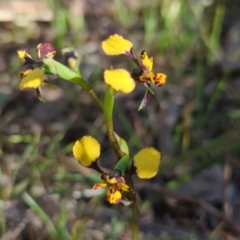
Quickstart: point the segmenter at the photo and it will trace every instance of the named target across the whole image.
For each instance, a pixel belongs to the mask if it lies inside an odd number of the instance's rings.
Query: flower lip
[[[111,204],[119,204],[121,201],[122,197],[122,193],[118,190],[113,189],[109,188],[107,192],[107,201]]]
[[[155,85],[161,87],[159,86],[163,86],[166,82],[166,80],[167,76],[165,74],[161,73],[157,73],[154,78],[154,83]]]

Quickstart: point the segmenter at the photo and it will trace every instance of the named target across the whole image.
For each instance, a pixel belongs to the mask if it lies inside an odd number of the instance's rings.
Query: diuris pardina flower
[[[97,164],[97,159],[99,158],[100,154],[100,145],[96,139],[90,136],[83,136],[82,138],[76,141],[73,147],[73,154],[74,156],[82,166],[92,168],[100,173],[102,181],[98,182],[99,183],[94,184],[93,188],[96,189],[100,187],[106,187],[108,188],[107,193],[107,201],[112,204],[117,204],[121,202],[125,204],[127,203],[127,200],[123,200],[122,191],[131,191],[133,192],[130,187],[126,184],[125,183],[124,177],[118,175],[116,176],[111,176],[110,178],[110,175],[105,173],[101,170]]]
[[[148,179],[154,177],[157,173],[159,169],[161,159],[161,155],[159,151],[152,147],[147,147],[141,150],[134,156],[131,164],[129,164],[130,157],[126,155],[121,159],[117,163],[113,170],[110,174],[104,173],[98,165],[97,161],[100,155],[100,145],[96,139],[90,136],[84,136],[76,141],[73,147],[73,154],[74,156],[82,166],[91,168],[95,170],[101,174],[102,181],[95,183],[93,187],[94,189],[98,189],[100,187],[107,187],[107,201],[112,204],[122,203],[128,205],[132,202],[128,200],[123,196],[123,192],[127,192],[134,193],[133,189],[125,182],[125,179],[129,179],[133,174],[137,174],[139,178],[144,179]]]
[[[43,65],[43,61],[41,61],[45,58],[52,58],[55,56],[56,52],[49,42],[44,44],[39,44],[37,47],[38,54],[39,60],[37,60],[33,59],[31,55],[26,52],[26,50],[21,50],[17,51],[19,57],[22,63],[22,69],[20,73],[21,82],[20,82],[19,86],[20,90],[23,90],[27,88],[32,88],[36,89],[37,97],[38,95],[39,99],[43,101],[43,99],[41,95],[40,88],[43,83],[50,85],[45,79],[44,81],[44,70],[42,69]]]
[[[153,57],[149,58],[145,50],[142,51],[140,56],[141,60],[140,62],[133,53],[133,44],[129,41],[125,39],[119,35],[115,34],[110,36],[107,40],[103,41],[102,44],[103,51],[108,55],[117,55],[124,54],[130,58],[139,66],[130,73],[123,69],[109,70],[105,70],[104,75],[105,82],[117,91],[125,93],[129,93],[133,91],[135,87],[135,82],[139,82],[145,85],[147,89],[144,97],[139,108],[140,109],[147,105],[148,98],[150,93],[154,94],[150,88],[150,83],[151,83],[157,86],[163,86],[166,82],[166,75],[162,73],[156,73],[156,74],[152,71],[153,65]]]
[[[109,174],[103,173],[101,176],[102,181],[95,183],[93,187],[94,189],[98,189],[100,187],[106,187],[108,188],[107,193],[107,201],[111,204],[117,204],[121,202],[125,204],[127,203],[127,200],[124,200],[122,194],[123,191],[130,192],[134,193],[134,192],[125,182],[125,181],[124,177],[120,176],[111,177]]]

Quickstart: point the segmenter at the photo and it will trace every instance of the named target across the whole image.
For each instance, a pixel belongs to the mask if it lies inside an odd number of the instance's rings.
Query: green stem
[[[137,240],[138,238],[139,227],[138,222],[138,218],[139,218],[138,214],[138,210],[136,197],[136,193],[134,194],[133,195],[131,200],[133,201],[131,206],[132,214],[132,222],[131,220],[132,226],[132,235],[131,240]],[[132,189],[134,189],[133,182],[131,178],[131,185]]]
[[[100,107],[103,111],[104,109],[104,105],[102,101],[100,100],[92,88],[89,92],[88,90],[88,92]]]
[[[112,119],[114,103],[114,91],[111,87],[107,85],[105,96],[104,105],[104,112],[106,125],[108,137],[111,145],[113,147],[114,151],[119,159],[126,155],[120,148],[113,129],[113,123]]]

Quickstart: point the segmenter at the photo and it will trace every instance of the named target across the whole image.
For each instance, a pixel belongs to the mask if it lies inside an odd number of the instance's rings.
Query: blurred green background
[[[162,162],[159,175],[150,181],[134,180],[138,193],[140,217],[140,239],[154,240],[185,239],[238,239],[240,235],[240,173],[239,169],[240,165],[240,121],[240,60],[240,22],[239,18],[240,2],[236,0],[155,0],[151,1],[137,0],[88,0],[58,0],[52,1],[0,0],[0,200],[0,235],[2,240],[17,239],[74,239],[99,240],[130,239],[131,234],[130,223],[131,209],[123,206],[111,206],[105,202],[105,194],[92,189],[93,184],[100,178],[95,172],[81,167],[74,159],[71,152],[74,141],[85,134],[93,135],[102,145],[101,166],[108,169],[115,158],[107,140],[103,116],[98,107],[88,95],[72,84],[55,78],[49,78],[57,89],[42,88],[45,103],[39,101],[32,90],[20,92],[18,88],[21,65],[16,53],[17,49],[25,49],[36,58],[36,47],[39,43],[50,42],[57,50],[56,60],[62,61],[61,49],[66,46],[74,46],[81,58],[81,69],[83,77],[91,83],[102,98],[105,87],[102,76],[102,69],[112,66],[133,70],[134,64],[124,56],[113,57],[105,56],[101,48],[101,42],[111,34],[118,33],[133,42],[135,55],[139,57],[141,51],[145,49],[149,55],[154,57],[154,72],[164,72],[168,76],[166,85],[161,88],[154,87],[156,97],[151,97],[146,108],[138,113],[137,109],[145,91],[143,86],[139,86],[130,94],[117,96],[114,117],[114,125],[116,132],[128,142],[132,156],[143,146],[154,146],[162,152]]]

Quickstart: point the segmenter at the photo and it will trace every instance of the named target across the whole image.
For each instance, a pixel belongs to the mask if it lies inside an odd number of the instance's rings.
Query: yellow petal
[[[73,58],[69,58],[67,62],[69,67],[72,69],[75,69],[77,62],[77,60]]]
[[[122,191],[131,191],[131,189],[127,184],[121,183],[119,185]]]
[[[76,141],[73,147],[73,154],[74,156],[79,162],[82,166],[87,167],[91,165],[92,163],[96,161],[100,154],[100,146],[97,140],[94,138],[90,136],[85,136],[80,139]]]
[[[25,61],[25,59],[24,59],[26,51],[24,50],[21,50],[17,51],[19,57],[22,63],[26,62]]]
[[[133,46],[131,42],[125,39],[121,36],[117,34],[113,34],[115,35],[112,35],[106,40],[102,42],[102,47],[104,52],[108,55],[114,55],[125,54],[125,53],[130,51],[132,47]]]
[[[141,54],[142,64],[145,69],[146,67],[146,70],[150,72],[151,70],[152,72],[153,62],[153,57],[149,58],[145,50],[143,50]]]
[[[29,69],[21,71],[19,75],[21,79],[22,79],[28,75],[29,73],[33,71],[33,69]]]
[[[155,148],[149,147],[150,148],[145,148],[139,151],[134,157],[134,166],[136,167],[136,171],[139,178],[148,179],[154,177],[157,173],[159,169],[161,157],[161,153],[157,150]]]
[[[111,189],[108,189],[107,194],[107,201],[111,204],[116,204],[120,203],[122,196],[121,192],[119,191],[113,191],[112,193]]]
[[[44,71],[43,70],[39,68],[35,68],[34,70],[30,71],[28,69],[28,74],[24,77],[22,79],[19,86],[20,90],[22,90],[26,88],[37,88],[42,84],[44,75]]]
[[[135,82],[132,78],[129,72],[123,69],[117,69],[113,70],[106,70],[104,71],[104,75],[105,83],[111,86],[114,90],[119,91],[123,93],[128,93],[132,92],[135,87]]]

